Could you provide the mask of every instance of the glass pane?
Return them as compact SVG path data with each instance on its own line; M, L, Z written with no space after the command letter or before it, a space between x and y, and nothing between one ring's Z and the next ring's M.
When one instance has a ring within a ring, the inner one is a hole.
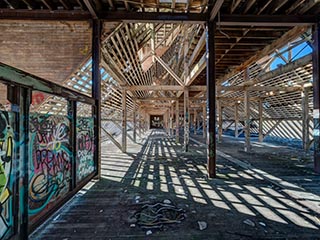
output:
M70 122L67 116L34 113L30 115L30 155L29 162L29 215L30 225L35 222L52 207L67 194L70 189L71 175L71 162L72 154L70 150Z
M77 138L77 150L76 148L77 154L76 161L77 167L76 165L77 170L76 173L77 183L95 171L94 160L94 120L92 116L92 108L90 105L79 103L77 107L77 134L76 132Z
M13 215L13 196L15 193L14 183L15 181L15 175L16 171L14 169L16 156L15 151L16 143L14 135L14 124L15 114L10 112L2 111L0 109L0 239L8 239L13 233L14 220Z

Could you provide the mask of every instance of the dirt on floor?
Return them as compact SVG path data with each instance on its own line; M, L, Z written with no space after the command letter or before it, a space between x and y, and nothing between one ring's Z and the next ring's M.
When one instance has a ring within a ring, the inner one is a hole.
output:
M316 192L302 188L288 178L292 177L309 178L313 181L319 181L319 176L313 174L309 159L302 160L298 154L279 147L259 145L253 148L254 154L243 153L241 142L227 138L218 144L218 150L228 155L217 156L217 178L208 180L206 172L206 146L191 141L189 153L184 153L181 144L177 144L174 138L168 138L163 131L150 131L145 140L138 143L129 142L127 153L123 153L110 144L103 145L101 181L93 181L82 190L65 206L31 235L29 239L180 239L320 239L320 199ZM291 191L297 192L300 197L296 197Z

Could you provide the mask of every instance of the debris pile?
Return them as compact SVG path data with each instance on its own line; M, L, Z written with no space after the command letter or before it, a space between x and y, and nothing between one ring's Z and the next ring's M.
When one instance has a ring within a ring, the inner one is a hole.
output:
M143 229L162 229L164 225L170 224L181 223L181 221L185 219L186 215L185 214L185 210L178 208L168 201L165 201L165 203L147 204L143 206L142 206L141 210L135 213L134 216L137 220L137 225L141 227Z

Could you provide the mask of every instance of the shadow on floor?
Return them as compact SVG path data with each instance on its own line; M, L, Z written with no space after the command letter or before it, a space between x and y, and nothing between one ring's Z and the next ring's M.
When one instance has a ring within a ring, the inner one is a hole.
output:
M182 147L172 138L168 138L163 131L153 130L142 146L132 143L128 145L128 153L125 154L110 146L103 148L102 177L100 181L90 183L73 198L68 204L45 223L29 238L32 239L170 239L315 239L319 238L320 219L319 212L302 203L300 199L293 198L281 189L251 170L241 169L238 165L218 157L218 174L216 179L207 179L206 174L206 149L196 144L190 146L190 153L182 153ZM130 228L129 217L144 204L161 202L165 199L169 199L178 207L186 210L186 219L179 224L167 225L162 231L156 230L150 235L146 237L146 231L138 227ZM200 231L197 222L204 221L208 224L207 229ZM319 206L320 202L314 201Z

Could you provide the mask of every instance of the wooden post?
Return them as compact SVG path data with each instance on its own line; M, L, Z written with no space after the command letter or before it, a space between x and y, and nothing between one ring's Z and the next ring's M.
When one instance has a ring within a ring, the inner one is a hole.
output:
M197 114L196 121L196 125L197 131L200 127L200 117L198 113Z
M319 119L320 113L319 115L320 101L320 66L320 23L319 18L317 24L313 26L313 95L314 95L313 99L314 111L313 109L314 129L313 133L314 135L314 166L315 172L320 173L320 123Z
M194 109L194 116L193 121L194 131L194 135L198 134L197 133L197 111L198 110Z
M259 102L259 142L263 142L263 137L264 139L263 132L263 99L260 99Z
M127 149L127 117L126 100L126 90L124 89L122 89L122 152L124 152L125 153Z
M203 138L205 138L206 140L207 136L207 106L205 105L203 105Z
M175 118L176 122L176 143L179 143L179 115L180 117L179 112L179 100L176 100L176 115L175 113L176 120Z
M187 152L188 152L189 148L189 92L188 88L185 88L184 91L184 151Z
M142 115L141 111L141 107L139 107L138 114L138 120L139 134L141 139L142 137L142 130L141 117L141 113Z
M216 148L215 127L216 121L215 102L216 88L215 84L216 80L215 63L215 41L214 37L215 27L215 23L208 20L206 28L206 44L207 62L206 66L207 74L207 79L206 83L207 87L207 98L208 120L208 126L207 143L208 147L207 158L207 164L208 174L210 178L216 177Z
M239 134L239 115L238 111L239 105L237 102L235 105L235 137L238 138Z
M244 151L246 152L250 152L251 148L250 141L250 95L249 97L250 93L248 90L245 90L244 92L244 96L245 114L245 142ZM245 82L249 80L249 70L247 67L244 71L244 82Z
M133 139L135 143L136 141L136 134L137 128L136 130L137 126L136 111L136 101L137 100L133 99Z
M302 131L303 149L306 151L308 151L309 141L310 143L309 134L310 121L309 114L309 94L310 88L304 88L301 94L302 98Z
M221 101L219 100L217 101L218 117L218 142L221 142L222 140L223 124L222 109L223 109L221 105Z
M174 133L173 124L174 110L174 105L172 104L170 108L170 136L172 137Z

